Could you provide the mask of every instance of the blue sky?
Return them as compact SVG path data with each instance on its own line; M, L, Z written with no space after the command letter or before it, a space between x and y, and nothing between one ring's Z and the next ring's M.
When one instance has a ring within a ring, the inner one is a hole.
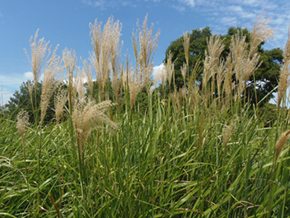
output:
M28 60L22 48L29 50L29 39L39 28L39 38L45 38L53 48L59 44L59 52L66 48L75 50L78 57L87 58L92 49L89 32L89 23L93 23L97 17L98 22L106 23L110 16L114 16L114 20L119 20L123 25L121 38L124 42L122 52L124 57L128 49L133 64L132 31L137 28L136 23L139 18L141 24L148 12L149 24L154 23L154 32L161 31L159 45L154 60L155 69L158 69L165 57L165 52L170 43L182 35L184 31L188 31L209 26L215 34L225 34L230 26L237 26L252 29L256 17L266 9L266 17L272 17L271 25L275 28L275 35L273 40L266 43L264 48L269 49L279 47L283 49L288 37L288 27L290 19L290 1L282 0L233 0L229 1L221 0L47 0L43 1L35 0L0 0L0 104L5 104L15 91L19 89L22 82L31 79L31 68Z

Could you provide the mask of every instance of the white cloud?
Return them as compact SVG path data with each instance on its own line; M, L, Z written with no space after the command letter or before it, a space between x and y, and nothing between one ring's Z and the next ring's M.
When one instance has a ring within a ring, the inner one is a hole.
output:
M33 80L34 77L32 72L25 72L24 75L25 79L29 80Z
M34 80L34 76L32 72L28 71L29 72L25 72L24 75L24 80L22 81L33 80ZM43 80L44 74L41 74L40 78L39 79L41 82Z
M113 0L107 1L109 0L82 0L82 3L89 6L96 7L100 8L102 10L106 10L104 9L111 8L121 6L127 7L126 6L136 7L136 5L129 1L117 0Z
M260 4L256 1L258 0L243 0L243 4L252 6L256 6Z
M180 2L184 4L193 8L195 7L195 0L179 0Z
M243 8L239 5L231 5L229 6L224 7L226 6L220 7L220 8L222 11L231 13L232 12L236 12L234 13L239 12L239 13L243 12Z
M153 74L152 74L155 79L156 75L158 75L164 68L165 70L165 66L162 62L160 65L153 67Z
M13 75L9 76L0 75L1 86L2 85L4 85L8 87L11 86L17 86L17 88L20 86L23 81L25 81L25 78Z
M181 13L185 11L185 7L181 5L173 4L171 4L170 7L176 10Z
M88 6L97 7L103 10L104 10L108 7L112 7L116 6L116 1L112 1L100 0L82 0L82 3L88 5Z
M222 24L226 24L227 28L231 27L232 26L237 26L237 18L235 17L222 17L221 19L220 17L220 21Z
M287 19L280 17L276 19L271 20L273 21L271 22L276 25L280 25L286 22L284 21Z

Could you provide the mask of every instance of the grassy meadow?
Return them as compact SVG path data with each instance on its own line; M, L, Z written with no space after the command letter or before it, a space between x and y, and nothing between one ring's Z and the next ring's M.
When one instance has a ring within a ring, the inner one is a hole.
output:
M49 53L49 44L43 39L37 39L37 33L31 39L31 50L27 52L34 76L34 81L29 88L33 114L22 110L14 121L8 116L0 117L0 216L5 217L232 217L290 217L290 192L289 188L290 174L290 154L287 139L289 134L288 111L281 110L279 105L288 103L285 95L289 84L290 44L289 38L284 50L284 62L282 66L279 85L274 91L278 91L277 120L269 126L259 111L259 102L253 105L247 103L247 81L259 66L259 56L256 48L268 38L272 37L273 31L268 24L269 20L262 15L258 17L252 32L250 46L245 41L245 37L239 33L233 36L227 60L221 60L220 55L223 50L222 40L218 35L210 37L208 41L208 50L201 69L198 62L193 70L189 73L188 55L182 69L184 81L184 88L177 90L174 86L174 60L168 59L165 70L160 73L155 82L161 81L160 89L151 90L152 61L158 42L159 32L154 36L152 28L147 28L147 18L133 36L134 58L135 64L131 66L129 56L124 64L120 59L122 44L120 40L121 24L110 18L103 28L97 21L89 26L94 50L88 60L82 60L83 67L76 67L76 53L72 50L66 50L58 57L56 49ZM57 92L54 101L56 118L48 123L43 122L53 92ZM37 102L34 88L39 81L41 72L45 73L42 85L41 101ZM184 37L184 50L187 55L189 40L185 32ZM98 89L94 88L93 69L96 74ZM66 88L60 85L64 78L62 73L66 73ZM202 71L202 81L197 81L197 75ZM143 91L147 94L141 99L137 97Z

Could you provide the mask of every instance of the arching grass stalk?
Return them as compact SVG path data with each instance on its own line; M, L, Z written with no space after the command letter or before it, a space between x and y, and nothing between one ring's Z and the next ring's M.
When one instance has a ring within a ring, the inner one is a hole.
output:
M73 159L72 161L74 164L74 166L77 166L77 153L75 149L73 148L75 147L74 134L73 123L72 118L73 104L75 96L74 93L74 68L75 70L77 60L75 51L66 49L62 52L62 60L64 63L64 67L68 75L68 94L69 114L69 125L70 143L70 147ZM75 180L76 178L76 174L74 174Z
M277 141L275 147L275 155L273 155L273 160L271 176L270 192L268 204L268 213L267 217L269 217L271 216L271 212L273 200L273 196L274 190L273 184L275 180L275 175L277 163L277 160L284 146L290 135L290 130L283 132L280 137ZM277 134L277 131L276 132Z
M18 113L17 118L17 128L21 136L22 140L22 144L24 157L24 161L26 170L26 175L27 173L26 157L25 150L25 138L26 130L29 124L29 115L27 111L22 110Z
M79 163L79 172L82 185L86 180L85 173L86 169L84 167L84 154L85 144L92 131L95 129L102 129L106 128L98 124L103 123L113 128L113 129L117 129L118 125L114 122L109 119L105 113L108 108L115 105L110 100L101 102L102 103L94 104L91 100L86 101L76 101L73 108L72 121L73 121L75 133L77 137L77 142L78 150L77 148Z
M40 200L40 185L41 181L40 166L41 153L42 147L42 126L40 125L41 126L37 126L37 134L39 134L39 149L37 165L38 165L38 177L37 188L38 192L36 193L38 193L37 202L37 215L39 216Z
M289 27L289 32L288 39L284 48L283 59L284 57L283 63L282 61L280 72L281 70L280 77L278 87L278 93L277 108L278 106L277 117L278 115L276 126L275 141L277 141L275 155L276 153L275 159L273 162L271 179L273 182L274 178L274 172L276 168L276 163L278 156L288 137L289 133L288 134L289 131L282 133L282 134L278 141L277 142L278 134L278 129L280 125L280 118L281 114L280 107L282 101L285 96L287 90L289 86L289 82L290 68L289 66L290 62L290 25ZM272 206L273 185L273 183L271 183L270 190L270 196L268 206L268 217L272 216L271 215L270 210Z
M41 115L40 120L40 124L37 128L37 134L39 134L39 148L38 159L37 164L38 162L38 198L37 213L39 216L40 198L40 189L41 177L40 173L41 170L40 163L42 152L42 136L43 126L44 120L49 103L51 97L56 89L59 85L61 81L61 79L55 80L56 77L59 76L62 71L62 69L60 66L60 57L56 56L56 51L58 47L57 45L50 58L47 62L45 68L43 81L42 86L41 98L40 107Z
M42 37L41 39L37 41L38 33L38 29L33 37L32 35L30 39L31 59L28 53L25 48L24 50L30 63L32 69L34 82L34 104L36 104L32 107L35 109L34 112L34 117L36 125L38 123L37 98L37 85L41 75L41 69L46 59L50 53L50 48L48 48L49 40L47 43ZM32 93L32 89L29 90L31 97L31 103L33 106Z

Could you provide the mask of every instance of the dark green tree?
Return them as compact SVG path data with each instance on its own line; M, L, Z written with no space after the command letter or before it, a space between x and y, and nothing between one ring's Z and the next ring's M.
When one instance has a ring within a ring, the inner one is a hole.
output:
M205 55L205 51L207 48L207 38L208 38L212 35L211 31L209 27L207 27L203 29L198 29L192 30L192 32L190 35L189 59L189 64L190 70L189 68L190 72L195 65L195 64L199 59L204 61ZM180 68L181 68L184 62L186 62L185 58L185 54L183 44L183 36L172 42L171 43L169 47L167 48L166 53L165 63L166 63L169 53L170 50L172 54L172 59L175 63L175 86L176 84L177 88L181 88L184 84L184 81L181 72ZM198 80L200 80L202 75L198 75ZM170 88L173 89L173 86Z
M258 52L260 56L260 60L262 63L259 69L250 77L247 90L249 101L253 103L258 102L266 96L272 89L278 85L279 76L280 72L280 67L283 57L281 48L277 48L270 50L264 50L261 44L258 48ZM203 61L205 57L205 52L207 49L207 42L208 38L212 35L212 33L209 27L202 29L197 29L193 30L190 34L189 61L189 73L191 74L192 70L199 59L200 61L201 70L199 71L196 80L201 81L202 77ZM183 36L174 41L169 46L166 51L166 57L164 61L166 63L170 50L173 56L172 61L175 61L175 84L177 88L181 88L184 84L183 78L180 69L185 61L185 54L183 44ZM223 40L225 47L223 53L221 54L221 58L225 59L229 53L230 49L230 45L232 36L239 32L246 36L246 42L249 43L250 41L250 31L246 29L230 27L227 34L221 36ZM264 102L267 102L274 95L270 94L265 100ZM173 84L170 88L171 92L173 89ZM257 94L257 100L255 97Z
M30 81L25 81L27 82L23 82L21 86L19 91L16 91L5 106L7 109L12 119L16 119L17 115L22 109L27 111L29 114L29 121L34 124L34 119L33 110L31 102L30 93L29 95L28 84L32 85L34 84ZM50 122L50 121L55 119L54 104L54 93L52 97L51 97L44 121L44 123ZM36 113L37 111L39 118L40 116L40 105L41 93L42 83L38 82L36 92L36 97L38 108L36 108ZM35 100L34 97L34 92L33 95L33 101Z
M22 109L27 111L29 114L29 121L32 122L34 121L32 106L29 93L28 86L29 84L32 85L32 82L30 81L26 81L28 82L23 82L20 87L19 91L16 91L5 106L9 112L12 118L16 118L18 113L22 110ZM41 91L41 83L38 83L37 89L36 92L36 96L39 106Z

